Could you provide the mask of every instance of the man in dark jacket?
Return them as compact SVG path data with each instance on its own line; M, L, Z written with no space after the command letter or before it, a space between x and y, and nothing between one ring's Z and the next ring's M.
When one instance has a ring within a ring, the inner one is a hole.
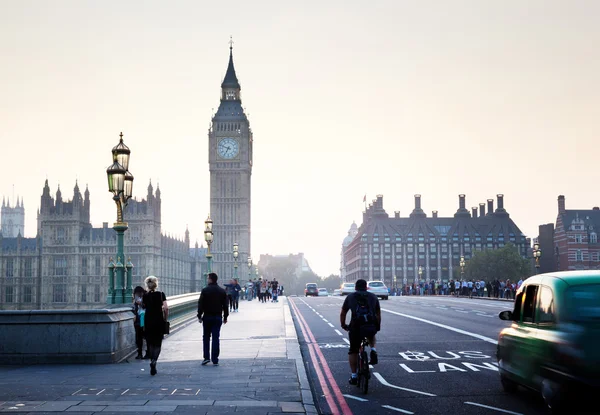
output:
M222 324L226 324L229 312L228 307L227 295L224 289L217 285L218 277L216 273L208 273L208 285L202 291L198 303L198 321L203 324L203 347L204 359L201 365L205 365L212 361L214 365L218 365L220 342L219 344L220 331ZM210 341L212 335L212 360L210 350Z

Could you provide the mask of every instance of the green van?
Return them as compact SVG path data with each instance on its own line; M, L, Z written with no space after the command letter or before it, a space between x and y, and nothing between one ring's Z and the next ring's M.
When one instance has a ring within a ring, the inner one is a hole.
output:
M499 335L497 355L501 383L506 391L513 392L521 385L540 392L551 412L560 412L575 403L579 404L582 400L598 398L594 393L600 390L600 270L594 271L573 271L542 274L528 278L517 291L513 311L504 311L499 314L500 319L512 321L511 326L502 330Z

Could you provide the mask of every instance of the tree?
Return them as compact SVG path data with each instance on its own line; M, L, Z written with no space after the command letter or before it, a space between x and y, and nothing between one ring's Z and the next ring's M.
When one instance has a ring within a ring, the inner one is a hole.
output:
M466 262L465 273L465 278L491 281L495 279L504 280L508 279L515 281L530 276L531 272L529 262L527 259L522 258L515 246L511 244L508 244L503 247L495 250L487 250L475 252L471 259Z
M332 274L325 278L321 278L319 283L318 284L320 288L325 288L330 292L331 292L336 289L339 289L341 285L341 281L339 276L337 275Z

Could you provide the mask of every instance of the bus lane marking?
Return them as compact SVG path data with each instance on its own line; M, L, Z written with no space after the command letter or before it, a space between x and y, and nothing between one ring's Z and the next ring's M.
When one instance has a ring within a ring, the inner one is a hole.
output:
M382 405L383 408L389 409L394 411L403 413L408 414L414 414L414 412L412 412L395 407L388 405Z
M472 402L464 402L464 404L477 406L480 407L500 412L505 413L516 415L524 415L520 413L507 410L486 405L481 404Z
M379 382L385 386L396 389L414 393L426 396L434 397L438 395L436 395L431 393L419 391L412 389L406 388L391 384L384 379L381 374L377 372L373 372L373 374L379 381Z
M479 339L492 344L496 345L498 344L497 340L481 335L464 330L453 327L414 316L382 308L381 310L386 312L392 314L400 316L418 321L438 327L472 337Z

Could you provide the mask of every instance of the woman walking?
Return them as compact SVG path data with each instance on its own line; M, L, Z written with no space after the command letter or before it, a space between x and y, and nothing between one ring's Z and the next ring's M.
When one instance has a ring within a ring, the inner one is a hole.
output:
M143 297L143 305L146 311L145 315L144 328L146 335L146 340L149 348L149 352L151 361L150 366L150 373L153 377L157 372L156 368L157 360L160 354L165 327L165 322L168 318L168 307L165 294L157 290L158 286L158 279L154 276L150 276L145 279L145 283L148 290Z
M145 315L145 311L142 307L142 299L145 292L144 288L140 286L136 286L133 293L134 297L134 313L135 317L134 321L135 333L137 349L137 354L136 359L149 359L148 346L146 343L146 353L142 356L142 352L144 340L144 329L143 320Z

